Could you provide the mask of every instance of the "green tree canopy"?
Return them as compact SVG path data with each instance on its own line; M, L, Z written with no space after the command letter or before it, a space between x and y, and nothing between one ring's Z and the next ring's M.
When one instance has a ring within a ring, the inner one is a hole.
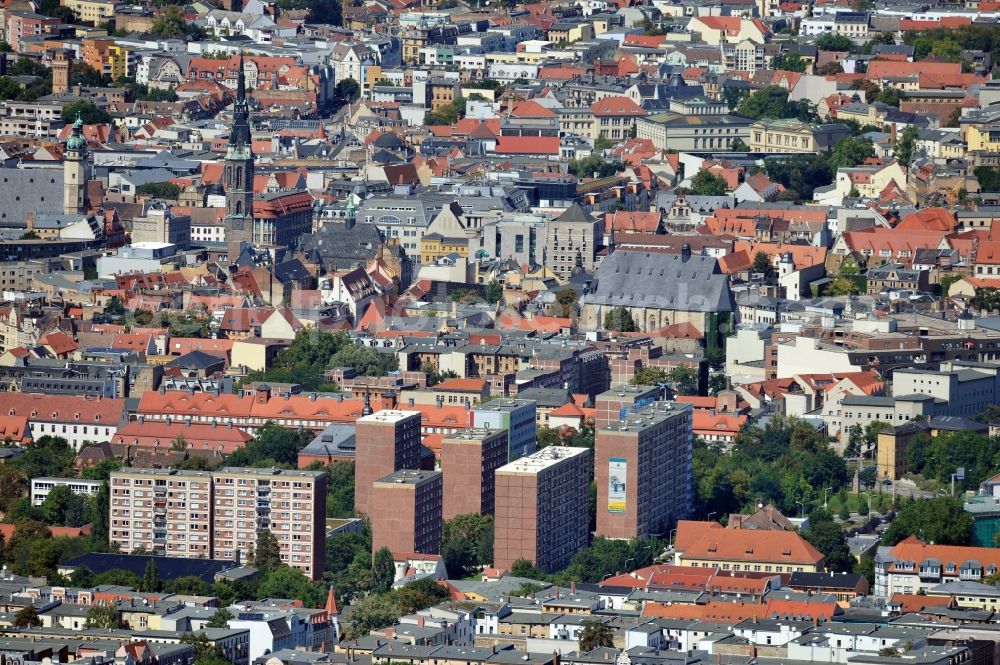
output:
M835 172L839 168L856 166L863 163L868 158L874 156L874 147L871 141L858 137L849 137L838 142L826 160L830 170Z
M424 125L450 125L456 123L465 116L465 111L466 105L464 97L459 96L449 103L441 107L436 110L425 113Z
M770 257L764 251L760 251L755 254L751 270L755 273L761 273L766 276L771 276L774 272L773 264Z
M142 579L140 590L146 592L155 592L159 591L161 585L157 566L155 560L150 559L146 565Z
M562 317L571 317L576 311L576 306L579 296L577 292L570 288L565 288L557 292L556 297L556 301L560 309L560 313Z
M217 628L223 628L228 627L228 622L236 617L226 608L222 607L215 611L207 624L208 627Z
M75 494L67 485L59 485L52 488L40 507L41 512L48 524L58 526L81 527L91 521L85 497Z
M475 572L483 566L491 565L493 558L493 550L494 528L492 515L473 514L459 515L444 523L442 542L442 553L450 576L460 578Z
M353 102L359 100L361 93L361 88L357 81L352 78L341 79L336 85L334 92L335 98L347 102Z
M169 5L162 8L159 14L153 23L150 29L150 34L161 37L181 37L187 35L189 31L189 25L183 14L181 8L173 5Z
M934 479L943 484L949 484L952 475L958 467L964 467L966 472L964 480L956 481L956 490L976 490L983 481L996 473L997 462L1000 461L1000 439L977 434L969 429L950 432L942 432L937 436L932 438L926 434L917 435L906 448L907 466L910 473L919 474L929 479Z
M750 152L750 148L741 138L737 137L738 138L733 139L730 145L729 150L732 152Z
M584 653L597 648L614 648L614 632L610 625L596 620L585 623L583 630L580 631L579 638L580 653Z
M114 605L94 605L88 609L85 616L86 626L88 628L115 629L120 627L121 623L117 607Z
M246 446L231 453L225 462L230 466L251 467L267 467L277 465L293 468L297 466L298 454L314 437L313 433L284 427L268 422L257 430L254 437Z
M693 368L681 365L671 368L667 378L673 383L673 390L678 395L696 395L698 392L698 372Z
M816 46L819 50L832 51L853 51L854 45L850 38L842 35L829 34L825 34L816 39Z
M772 157L765 159L765 170L768 177L773 181L779 183L785 187L791 197L797 200L808 200L812 198L812 194L815 189L829 185L832 181L834 173L827 161L814 155L790 155L786 157Z
M256 592L257 598L290 598L300 600L307 607L317 607L325 598L325 590L313 582L297 569L286 565L269 566L265 569Z
M815 111L806 100L792 102L788 101L789 91L779 86L772 86L753 92L742 100L737 107L737 114L756 119L766 118L775 119L789 119L793 118L804 121L813 121L817 119Z
M368 635L373 630L381 629L392 625L398 616L396 604L387 594L373 594L356 600L351 606L351 621L347 633L350 638L354 639Z
M252 556L248 559L249 564L260 571L265 574L282 566L279 544L275 535L267 529L258 533L257 539Z
M29 628L41 626L42 622L36 608L32 603L16 611L14 618L13 625L20 628Z
M774 70L804 73L808 67L808 63L797 53L786 52L776 56L772 59L771 68Z
M803 421L792 418L775 418L764 428L752 428L740 434L732 447L723 448L717 445L696 440L693 455L696 495L695 515L706 515L711 512L721 515L730 513L755 510L758 502L773 503L782 511L798 511L797 500L811 506L821 502L824 488L840 489L848 485L851 478L845 460L830 447L828 438Z
M830 572L853 572L855 560L848 547L843 529L834 522L831 515L823 510L818 510L809 515L809 529L803 534L805 538L809 542L826 557L825 566Z
M108 124L112 122L111 116L91 101L87 100L81 100L71 103L63 107L62 112L62 118L64 122L69 123L75 122L79 116L85 124Z
M624 170L624 165L619 161L608 161L598 155L592 155L579 160L574 159L567 161L567 168L569 172L579 178L590 178L596 176L600 178L608 177L616 174Z
M340 0L279 0L277 4L281 9L308 9L307 22L314 24L324 24L338 26L342 24L342 8Z
M911 125L906 127L898 136L893 148L895 159L904 169L908 168L916 149L917 129Z
M501 302L503 298L503 288L499 282L495 279L487 283L484 292L484 298L487 303L494 304Z
M18 499L26 496L30 485L28 477L18 465L9 464L0 464L0 510L6 512L11 504Z
M175 200L179 197L182 191L181 186L172 182L166 181L164 182L156 182L144 183L137 188L137 193L141 195L146 195L160 199Z
M729 186L726 180L720 176L718 176L705 169L701 169L691 180L691 185L690 190L692 194L703 196L724 196L729 190Z
M974 169L974 174L979 184L982 191L987 192L996 192L1000 191L1000 167L988 166L979 166Z
M646 365L637 369L634 373L631 382L634 385L655 386L670 380L669 375L666 371L658 367Z
M604 320L604 326L606 330L618 332L636 332L637 326L632 317L630 312L624 307L620 306L612 309L606 313Z
M391 589L395 576L395 569L394 560L391 551L386 547L380 547L373 556L372 571L373 580L372 587L374 591L382 593L387 592Z
M338 596L342 602L349 602L359 593L369 590L373 587L371 528L366 525L362 532L339 534L327 539L326 548L326 564L324 578L325 582L336 589Z
M76 476L75 463L76 454L65 438L46 435L34 440L33 444L26 449L24 453L10 463L17 467L29 478L46 477L58 477L67 478Z
M961 500L953 497L939 497L930 499L908 501L897 514L883 535L882 541L884 545L894 545L912 535L919 537L925 542L943 545L968 545L972 527L972 516L964 511Z
M354 516L355 496L355 462L335 462L324 467L329 478L327 497L327 518L346 518Z

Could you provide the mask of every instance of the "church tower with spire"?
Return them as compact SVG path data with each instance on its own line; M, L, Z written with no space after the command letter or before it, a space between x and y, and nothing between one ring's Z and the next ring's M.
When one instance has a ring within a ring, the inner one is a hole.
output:
M83 135L83 121L79 114L72 126L72 132L66 143L63 168L64 174L64 201L63 212L67 215L72 215L84 213L87 207L86 192L87 170L87 142Z
M240 56L237 94L234 106L234 116L224 164L223 179L225 194L225 216L224 220L226 240L230 248L230 261L235 261L238 256L241 243L252 244L253 234L253 196L254 160L249 119L249 105L247 100L243 57L242 52Z

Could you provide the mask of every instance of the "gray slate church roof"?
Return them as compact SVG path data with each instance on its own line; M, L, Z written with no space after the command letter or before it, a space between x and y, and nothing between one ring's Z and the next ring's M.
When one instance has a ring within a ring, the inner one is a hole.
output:
M726 276L719 271L718 264L714 257L694 255L685 258L677 254L634 251L617 251L604 259L595 274L589 292L583 298L583 305L616 306L700 312L729 312L733 310L733 300Z
M44 214L63 214L63 169L30 169L0 168L0 228L25 228L27 213Z

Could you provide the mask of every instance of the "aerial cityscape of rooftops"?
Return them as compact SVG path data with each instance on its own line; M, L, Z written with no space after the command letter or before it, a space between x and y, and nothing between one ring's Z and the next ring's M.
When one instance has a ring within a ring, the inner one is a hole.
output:
M1000 661L1000 59L1000 0L107 0L0 0L0 665L997 665Z

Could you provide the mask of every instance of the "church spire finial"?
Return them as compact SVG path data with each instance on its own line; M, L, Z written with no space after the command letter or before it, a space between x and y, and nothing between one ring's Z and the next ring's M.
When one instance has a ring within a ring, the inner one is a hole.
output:
M237 101L245 101L246 92L245 81L244 54L242 49L240 53L237 95Z
M246 96L246 83L243 51L240 55L236 98L234 104L233 123L230 136L229 145L230 149L249 149L252 142L249 121L249 106Z

